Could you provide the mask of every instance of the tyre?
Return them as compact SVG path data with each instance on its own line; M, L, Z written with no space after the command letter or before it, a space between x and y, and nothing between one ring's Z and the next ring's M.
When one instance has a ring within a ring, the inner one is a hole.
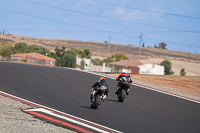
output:
M94 102L92 103L91 108L92 108L96 109L98 106L100 102L100 95L96 95Z
M119 102L123 102L125 97L125 93L126 93L124 89L122 89L120 93L118 95L118 100Z

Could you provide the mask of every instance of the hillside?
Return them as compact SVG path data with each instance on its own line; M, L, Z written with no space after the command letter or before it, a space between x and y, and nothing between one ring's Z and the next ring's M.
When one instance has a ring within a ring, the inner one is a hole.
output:
M6 35L0 35L0 41L6 41L13 45L20 42L24 42L28 44L28 45L32 45L34 44L42 46L47 48L51 50L54 50L56 46L60 47L64 46L68 49L70 49L73 47L79 47L84 48L88 47L97 55L101 55L108 56L106 55L101 53L107 53L108 49L108 44L106 43L102 43L86 41L81 41L62 39L52 39L36 38L22 37L18 36ZM141 56L147 58L167 58L171 59L178 60L193 62L199 62L200 64L200 54L194 54L185 52L181 52L168 50L151 48L141 48ZM130 46L117 44L111 44L110 47L110 53L114 53L115 49L116 49L117 54L118 52L122 52L126 54L135 55L137 56L138 54L139 47L134 46Z
M172 70L176 71L175 72L175 75L179 75L179 70L180 72L181 68L185 68L188 76L200 76L200 54L194 54L185 52L181 52L169 50L160 49L152 48L141 48L141 62L145 63L149 63L156 62L158 65L162 60L167 59L174 63L172 65ZM89 48L90 48L92 52L94 57L102 58L106 58L107 57L108 49L108 43L102 43L86 41L69 40L65 39L54 39L34 38L17 36L7 35L0 35L0 42L5 41L6 41L13 45L20 42L24 42L28 44L28 45L32 45L34 44L45 47L53 52L56 46L57 47L61 48L63 46L64 46L68 49L70 49L74 47ZM130 46L118 44L110 44L110 55L112 55L116 50L116 53L122 52L126 54L130 58L132 58L137 59L138 51L139 51L139 47L134 46ZM194 64L195 66L195 71L193 68L192 73L188 72L191 71L190 68L191 66L187 63ZM180 66L176 67L178 63L179 65Z

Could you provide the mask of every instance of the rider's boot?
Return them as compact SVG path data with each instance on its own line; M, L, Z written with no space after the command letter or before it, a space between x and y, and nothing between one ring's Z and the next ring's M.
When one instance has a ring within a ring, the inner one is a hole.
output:
M119 88L119 86L117 86L115 94L118 94Z
M130 88L128 88L126 92L126 95L129 95Z

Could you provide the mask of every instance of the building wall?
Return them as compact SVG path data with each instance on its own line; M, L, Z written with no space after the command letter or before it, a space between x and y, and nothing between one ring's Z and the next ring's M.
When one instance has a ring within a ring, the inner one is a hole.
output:
M109 67L105 67L105 65L101 66L99 66L91 64L90 67L90 71L101 72L111 72L111 69L113 69Z
M76 56L76 64L79 66L81 66L81 62L84 61L84 70L90 70L91 64L91 59L83 59L78 56ZM83 69L82 67L81 69Z
M85 62L84 67L85 70L90 70L91 63L91 59L84 59L84 64Z
M81 64L82 58L81 58L78 56L76 56L76 64L80 66L81 66Z
M140 68L136 66L129 66L126 68L132 72L129 73L138 74L139 74L139 70Z
M140 74L145 74L160 75L164 75L164 66L162 66L154 64L146 64L138 66L140 68L139 73Z
M32 56L26 56L26 58L19 57L13 56L11 56L11 61L16 62L23 62L29 64L34 64L41 65L50 66L50 61L47 61L40 59L33 58ZM52 66L55 66L55 62L52 62Z
M19 57L11 56L11 61L19 61L26 62L26 58Z

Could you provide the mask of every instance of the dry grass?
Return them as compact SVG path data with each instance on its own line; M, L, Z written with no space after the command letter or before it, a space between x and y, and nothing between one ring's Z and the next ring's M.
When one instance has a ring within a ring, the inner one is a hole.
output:
M133 81L138 81L142 82L151 86L153 86L164 89L166 91L175 93L183 95L190 96L191 98L195 98L200 100L200 77L189 77L181 76L163 75L147 75L131 74L131 77ZM114 76L118 76L118 74L114 74Z
M170 60L172 64L172 70L174 73L174 75L180 75L180 72L182 68L184 68L186 72L186 76L200 76L200 63L186 62L184 61ZM140 61L144 64L149 63L153 63L160 64L163 60L164 62L164 59L160 59L152 58L150 59L142 60Z
M167 50L151 48L142 48L141 51L141 58L140 58L142 63L147 63L147 58L149 63L153 63L154 62L158 64L164 60L166 59L171 61L172 63L172 69L175 73L175 75L179 75L182 68L185 68L186 74L188 76L200 76L200 54L194 54L190 53L182 52ZM39 46L45 47L53 52L56 47L56 46L60 48L64 45L68 50L74 47L88 48L88 47L92 50L93 56L93 60L94 58L105 59L107 56L108 48L108 44L88 41L66 40L68 39L54 39L36 38L26 37L7 35L0 35L0 41L6 41L13 45L20 42L24 42L28 44L28 45L32 45L35 44ZM135 60L137 60L138 51L138 47L132 46L119 45L115 44L111 44L110 47L110 55L114 54L114 50L116 52L122 52L126 54L129 57L130 61Z

